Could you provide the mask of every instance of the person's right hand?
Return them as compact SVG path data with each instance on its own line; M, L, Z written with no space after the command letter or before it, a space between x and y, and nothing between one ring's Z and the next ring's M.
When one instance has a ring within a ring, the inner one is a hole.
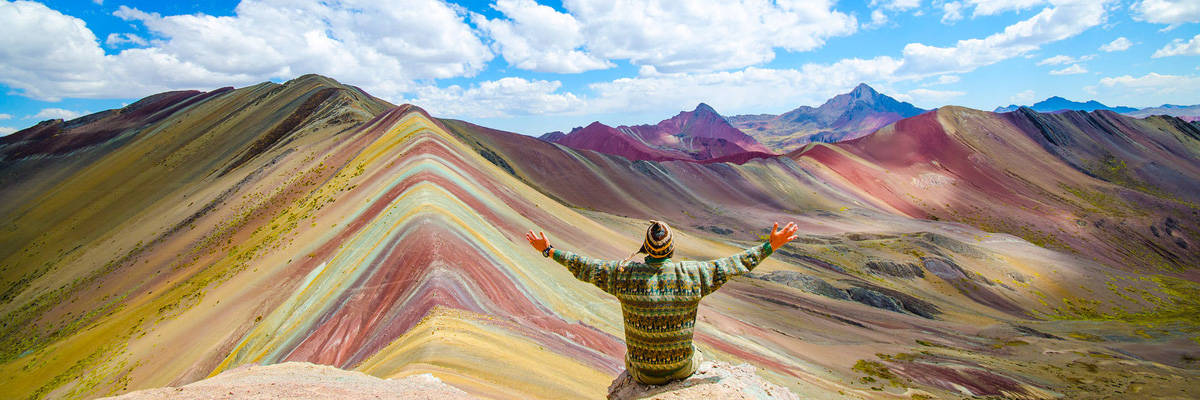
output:
M541 236L534 235L534 232L531 230L525 234L525 237L534 248L540 252L544 251L549 245L548 241L545 236L543 232L539 231L538 234Z
M784 245L798 237L795 233L798 229L798 227L794 222L790 222L781 230L779 230L777 221L773 227L770 236L770 243L772 251L777 250Z

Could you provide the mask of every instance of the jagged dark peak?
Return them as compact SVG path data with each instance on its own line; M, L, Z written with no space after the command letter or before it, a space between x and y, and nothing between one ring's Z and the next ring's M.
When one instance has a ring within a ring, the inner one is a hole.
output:
M879 95L879 93L871 87L865 83L859 83L850 93L851 95L857 97L861 98L866 97L874 97Z
M702 114L712 114L721 115L715 111L712 107L705 103L701 101L692 112L697 115Z
M566 136L566 133L559 131L552 131L554 132L549 132L542 135L538 137L540 139L544 141L550 142L554 142Z

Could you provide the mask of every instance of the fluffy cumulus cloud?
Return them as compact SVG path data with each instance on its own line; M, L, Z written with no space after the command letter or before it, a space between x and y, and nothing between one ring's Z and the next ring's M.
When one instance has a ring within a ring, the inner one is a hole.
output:
M948 1L942 4L943 10L943 15L940 21L944 24L952 24L957 21L962 19L963 17L962 13L965 5L959 1Z
M486 81L468 88L453 85L445 88L426 86L416 89L417 97L410 102L420 105L435 115L466 116L481 118L504 117L518 115L567 114L582 112L584 101L570 93L556 93L562 83L557 81L531 80L514 77L508 77L493 81Z
M131 33L124 33L120 34L116 33L110 33L107 37L104 43L110 47L117 47L126 44L131 44L139 46L145 46L150 45L148 41L138 35Z
M967 92L947 90L935 90L919 88L907 92L908 97L912 102L925 107L939 107L947 104L951 100L963 96Z
M1071 64L1089 60L1095 57L1091 55L1082 56L1077 58L1065 55L1057 55L1042 60L1037 63L1038 66L1047 65L1058 65Z
M623 110L683 109L693 107L699 102L706 102L719 110L746 110L777 106L781 104L812 104L822 102L832 95L848 91L861 82L875 82L895 71L899 61L886 57L871 59L846 59L830 64L808 64L796 69L775 69L751 67L741 70L704 73L652 73L588 85L597 95L590 101L589 106L604 112Z
M9 135L17 131L17 129L16 128L0 126L0 137Z
M1149 73L1140 77L1134 77L1127 75L1116 77L1107 77L1100 80L1100 84L1107 87L1120 87L1142 91L1150 91L1164 93L1183 91L1192 92L1200 92L1200 77L1194 76L1184 76Z
M1025 90L1012 95L1009 100L1014 104L1028 104L1032 103L1035 99L1035 92L1032 90Z
M1114 98L1131 103L1158 104L1166 103L1191 104L1195 102L1195 93L1200 92L1200 76L1187 76L1151 73L1138 77L1128 75L1102 78L1099 82L1099 87L1095 90L1107 90L1109 95ZM1139 101L1135 99L1150 99ZM1122 100L1126 98L1136 100Z
M1123 51L1129 49L1133 44L1131 41L1124 37L1119 37L1108 44L1102 45L1099 49L1106 52L1112 52Z
M1073 64L1069 66L1061 69L1049 71L1051 75L1070 75L1087 73L1088 71L1083 67L1079 64Z
M1185 41L1182 39L1176 39L1171 43L1156 51L1152 56L1152 58L1158 58L1170 56L1191 55L1200 55L1200 33L1189 40Z
M1010 11L1018 11L1031 8L1045 3L1045 0L967 0L967 2L974 6L974 16L984 16L997 14Z
M962 79L956 75L942 75L937 77L933 84L950 84L959 82Z
M413 86L413 80L469 76L480 71L493 56L465 21L465 11L439 0L413 0L401 8L366 0L297 2L282 0L243 0L231 16L218 17L201 14L165 16L122 6L114 15L143 26L157 37L151 47L127 49L115 54L105 54L93 32L81 20L32 2L0 2L0 22L21 35L0 35L0 82L30 97L53 101L61 97L126 97L179 88L200 88L254 83L276 77L287 78L309 72L323 73L370 89L383 96L395 95ZM132 40L135 36L119 35L110 41L116 44Z
M590 84L591 96L576 96L556 91L538 92L537 96L568 96L585 104L588 112L600 113L621 111L676 110L691 107L702 101L707 102L723 112L753 111L785 104L818 104L834 94L845 92L862 81L877 84L933 78L926 84L953 83L958 74L1035 51L1045 44L1074 36L1104 22L1104 3L1089 1L1061 1L994 34L981 39L960 40L954 47L937 47L916 43L906 45L901 58L886 56L846 59L826 64L811 63L788 69L750 67L729 71L684 72L644 65L637 76ZM897 96L922 102L926 105L939 105L962 94L952 90L920 89ZM1092 55L1073 58L1065 56L1070 63L1091 59Z
M873 0L869 3L872 8L877 7L892 10L902 11L920 7L920 0Z
M898 73L902 76L925 76L946 73L961 73L1034 51L1042 45L1071 37L1104 22L1106 1L1063 1L1057 2L1033 16L1009 26L1002 31L980 39L959 40L953 47L938 47L917 43L908 44L903 48L904 62Z
M1200 2L1193 0L1143 0L1132 4L1131 9L1135 20L1168 25L1172 27L1187 23L1200 22Z
M612 63L589 54L580 48L586 43L581 24L572 15L559 12L550 7L538 4L532 0L498 0L492 7L503 13L506 18L488 19L479 14L472 14L472 21L491 37L497 50L509 64L521 69L543 72L572 73L613 67Z
M29 117L35 119L59 119L70 120L83 115L84 113L74 111L61 108L46 108L41 110L37 113Z
M609 60L627 60L636 65L649 65L662 72L706 72L741 68L767 62L774 59L776 48L796 52L813 50L823 45L827 38L855 33L858 22L853 16L834 10L832 0L817 0L808 2L752 0L713 2L694 0L658 0L644 1L622 0L564 0L563 7L580 22L585 39L584 47L593 55Z

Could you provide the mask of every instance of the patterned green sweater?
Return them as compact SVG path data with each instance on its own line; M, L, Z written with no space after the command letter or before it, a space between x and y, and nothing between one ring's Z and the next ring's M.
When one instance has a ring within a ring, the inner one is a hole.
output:
M694 349L692 342L694 325L700 299L718 289L731 277L749 272L773 252L769 242L730 257L709 261L689 261L675 262L647 257L645 262L630 262L621 267L619 261L596 260L558 249L553 249L552 258L566 267L579 280L591 283L618 298L622 306L627 353L626 364L644 376L655 377L669 377L691 366Z

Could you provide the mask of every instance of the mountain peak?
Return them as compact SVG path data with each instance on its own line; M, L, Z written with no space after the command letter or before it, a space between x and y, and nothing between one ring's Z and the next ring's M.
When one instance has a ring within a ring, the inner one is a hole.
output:
M701 101L695 108L692 112L694 114L699 114L703 113L708 114L715 114L720 115L712 107L705 103Z
M865 83L860 83L849 93L856 97L873 97L879 95L879 93L871 87Z

